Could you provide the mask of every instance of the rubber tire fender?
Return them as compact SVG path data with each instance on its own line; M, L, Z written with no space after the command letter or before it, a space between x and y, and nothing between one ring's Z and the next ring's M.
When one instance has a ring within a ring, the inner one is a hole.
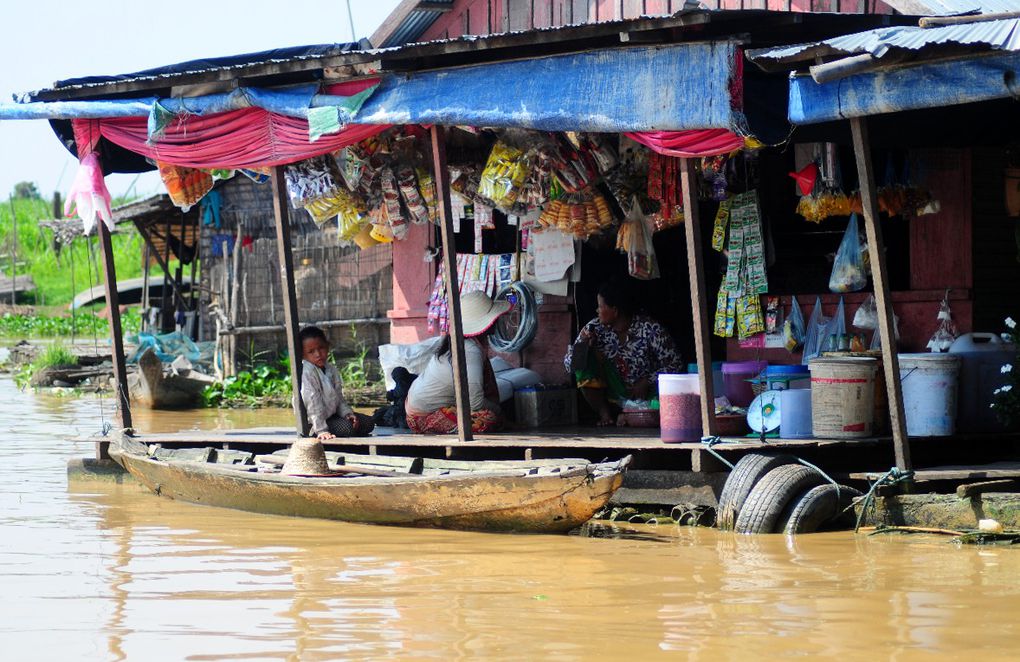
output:
M854 510L844 511L852 504L853 499L862 495L861 491L845 486L839 486L838 495L836 486L830 482L810 489L790 502L780 517L777 529L788 535L811 533L827 528L835 530L852 528L855 522Z
M736 464L726 480L719 499L716 518L716 526L722 530L731 530L748 496L759 481L772 470L780 466L797 463L797 459L789 454L773 454L751 453L742 457Z
M826 483L825 478L817 471L806 466L798 464L778 466L772 470L754 486L738 515L734 529L737 533L754 534L776 532L776 526L785 509L793 499L805 493L808 489Z

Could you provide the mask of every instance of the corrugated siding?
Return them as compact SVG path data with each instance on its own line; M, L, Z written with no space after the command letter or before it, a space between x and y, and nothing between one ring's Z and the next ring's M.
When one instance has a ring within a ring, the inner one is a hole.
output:
M1020 320L1020 264L1018 260L1018 249L1014 233L1020 220L1006 215L1004 171L1007 165L1006 156L1002 148L985 147L973 149L972 167L973 197L974 330L1000 332L1004 330L1004 318L1009 316Z

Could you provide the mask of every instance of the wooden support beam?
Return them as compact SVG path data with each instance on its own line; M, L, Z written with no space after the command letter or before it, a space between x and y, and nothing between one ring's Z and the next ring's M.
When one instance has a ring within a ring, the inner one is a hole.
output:
M290 233L289 200L282 166L273 166L272 171L272 182L275 224L285 323L289 355L296 431L298 436L303 436L307 429L306 413L300 394L302 363L302 350L298 342L299 322ZM235 246L235 250L240 250L240 246Z
M439 125L433 125L431 131L434 177L437 188L437 198L447 297L457 415L458 438L462 441L469 441L473 439L471 428L471 410L468 386L464 339L460 305L460 295L457 274L456 252L451 208L449 175L447 167L445 128Z
M169 272L168 263L152 241L149 231L145 225L135 221L135 225L143 239L147 249L153 256L164 273L164 279L163 290L161 294L162 301L160 305L166 307L166 285L167 281L166 276ZM184 298L177 289L171 280L172 290L176 302L184 307ZM160 312L161 320L164 313L164 308ZM168 247L169 239L166 239ZM190 285L194 287L194 282Z
M693 159L682 159L681 178L683 200L685 233L687 246L687 257L694 328L696 355L699 373L699 385L701 396L701 411L703 435L714 436L716 428L715 418L714 389L710 343L710 327L705 279L705 270L701 236L700 216L698 205L698 178Z
M910 470L912 466L907 436L895 334L894 315L890 293L882 230L878 222L879 209L866 118L854 118L850 120L861 194L864 220L877 307L882 356L887 388L896 466L902 470Z
M117 428L124 429L132 427L128 386L123 343L123 333L119 308L119 298L110 231L102 220L96 223L103 267L105 295L108 307L112 346L111 350L117 403L115 421ZM109 459L109 441L101 441L96 444L96 459Z

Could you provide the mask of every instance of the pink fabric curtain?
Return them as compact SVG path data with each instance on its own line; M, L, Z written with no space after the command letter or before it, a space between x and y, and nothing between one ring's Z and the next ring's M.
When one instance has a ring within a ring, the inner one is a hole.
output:
M254 107L205 116L186 116L168 126L164 136L155 144L148 144L147 117L138 117L74 120L73 125L80 157L92 151L100 136L125 149L159 161L182 166L201 168L267 167L292 163L338 150L384 131L389 125L350 125L339 133L323 136L313 143L309 142L308 125L306 120L271 113L261 108ZM330 85L325 93L346 96L355 94L378 82L378 80L364 80Z
M648 147L658 153L667 156L687 158L716 156L729 153L744 146L744 141L742 137L726 129L709 129L705 130L637 132L626 133L628 137Z

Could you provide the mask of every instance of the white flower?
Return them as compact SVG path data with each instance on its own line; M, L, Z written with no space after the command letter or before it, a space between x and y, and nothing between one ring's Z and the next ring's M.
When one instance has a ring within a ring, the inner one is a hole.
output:
M1012 389L1012 385L1007 384L1001 387L1001 392L1008 392Z
M989 406L991 407L989 408L993 408L995 407L995 403L991 403Z
M1010 364L1006 364L1002 366L1000 371L1002 374L1006 374L1012 371L1013 366Z
M1016 327L1016 322L1010 317L1006 317L1005 322L1006 326L1011 329L1015 329Z
M997 388L993 390L993 395L999 395L1002 391L1002 389L1001 388Z

